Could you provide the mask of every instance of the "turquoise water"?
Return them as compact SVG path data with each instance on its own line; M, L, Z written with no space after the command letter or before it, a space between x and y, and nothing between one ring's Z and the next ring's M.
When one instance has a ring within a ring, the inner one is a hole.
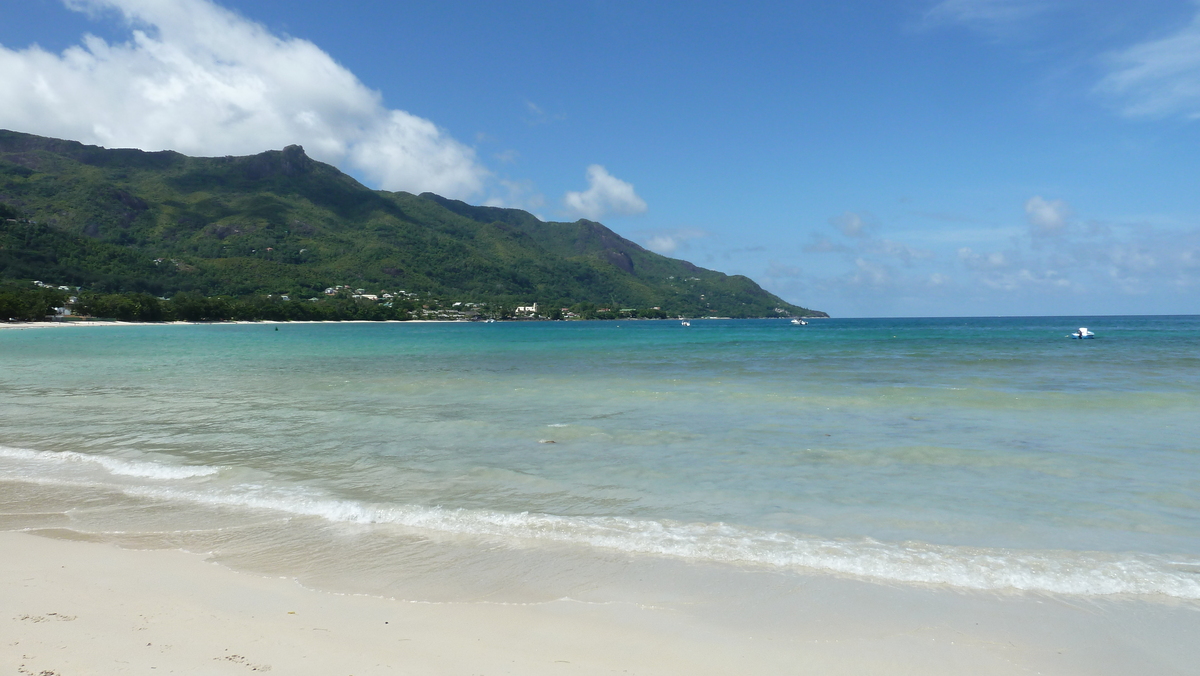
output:
M0 528L53 529L210 550L269 570L323 567L321 575L337 577L339 567L384 580L408 569L487 570L498 586L515 585L533 558L542 566L588 567L586 561L653 558L975 589L1017 589L1079 595L1135 594L1200 599L1200 317L1069 318L821 320L800 328L781 320L666 321L462 324L341 324L113 326L0 331ZM1083 324L1097 333L1095 341L1068 340L1066 335Z

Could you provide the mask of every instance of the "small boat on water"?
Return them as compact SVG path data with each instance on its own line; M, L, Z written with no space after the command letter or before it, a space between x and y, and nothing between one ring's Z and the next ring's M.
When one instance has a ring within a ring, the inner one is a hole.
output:
M682 321L681 324L681 326L688 327L692 326L691 325L689 321Z
M1091 339L1095 338L1095 334L1086 327L1081 327L1075 332L1069 335L1074 339Z
M807 322L805 320L798 318L794 318L791 320L791 324L796 325L807 325Z

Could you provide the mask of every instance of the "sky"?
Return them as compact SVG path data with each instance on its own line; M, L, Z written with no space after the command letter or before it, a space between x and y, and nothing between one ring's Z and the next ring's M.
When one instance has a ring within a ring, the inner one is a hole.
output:
M1161 314L1200 314L1200 0L879 0L724 2L361 0L351 3L310 0L0 0L0 127L101 145L208 155L251 154L295 143L373 188L436 193L474 203L526 209L546 220L593 219L654 251L728 273L746 275L786 300L840 317Z

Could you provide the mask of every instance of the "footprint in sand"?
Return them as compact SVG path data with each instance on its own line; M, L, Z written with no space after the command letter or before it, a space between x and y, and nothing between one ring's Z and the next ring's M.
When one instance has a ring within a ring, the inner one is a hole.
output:
M263 664L253 664L248 659L240 655L233 654L225 656L212 658L217 661L227 661L245 666L253 671L261 671L263 672L271 670L271 666Z
M55 613L48 613L45 615L34 615L26 614L13 618L19 621L26 621L35 623L39 623L51 621L74 621L77 616L70 615L66 615Z

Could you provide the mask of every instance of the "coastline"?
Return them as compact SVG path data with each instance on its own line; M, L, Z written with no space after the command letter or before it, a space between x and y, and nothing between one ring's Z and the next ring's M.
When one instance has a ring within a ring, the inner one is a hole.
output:
M13 330L47 328L113 326L129 327L134 326L201 326L224 325L294 325L317 324L439 324L448 323L463 324L486 323L480 320L444 319L374 320L258 320L254 321L240 320L191 322L187 321L153 322L136 322L102 319L77 319L58 321L0 322L0 330L9 329ZM656 319L652 318L624 318L619 320L603 320L615 322L678 322L681 318ZM554 322L548 319L503 319L496 322L503 323ZM690 321L713 320L727 320L732 318L726 317L693 317L684 319ZM827 317L805 317L809 319L827 319ZM557 320L561 321L580 321L578 320ZM787 319L785 318L767 318L771 319Z
M24 329L82 327L119 326L123 327L140 326L200 326L223 325L288 325L311 324L382 324L439 323L473 323L465 320L423 320L349 320L327 321L307 320L285 321L268 320L254 321L225 321L203 322L174 321L170 322L129 322L117 320L81 320L26 322L0 322L0 330L9 329L15 330Z
M68 531L44 532L0 532L0 596L6 640L0 647L0 662L20 673L52 674L178 672L220 674L259 672L346 674L408 673L643 674L819 673L824 674L1059 674L1188 673L1187 636L1198 612L1193 606L1135 605L1139 630L1128 630L1129 607L1114 613L1104 605L1031 595L970 595L830 579L809 581L789 591L790 602L691 608L632 602L585 603L566 599L541 603L421 602L313 590L290 579L235 571L179 550L127 550Z

